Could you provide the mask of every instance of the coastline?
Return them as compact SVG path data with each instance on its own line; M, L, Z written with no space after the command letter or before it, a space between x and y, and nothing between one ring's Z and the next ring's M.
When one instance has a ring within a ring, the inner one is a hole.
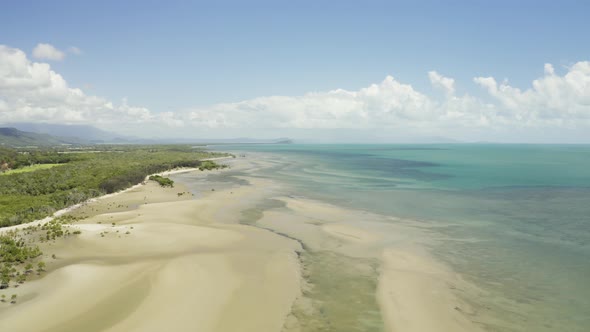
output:
M95 197L80 203L55 211L53 214L42 219L36 220L26 223L0 228L0 235L1 235L12 230L19 230L31 226L37 226L51 221L57 218L73 211L85 205L104 199L110 198L138 188L144 185L148 181L150 176L157 175L167 176L171 175L197 171L199 168L194 168L179 168L151 174L146 176L142 182L116 192ZM232 157L216 157L203 159L200 161L214 161L219 160L232 159Z
M281 186L269 180L240 175L248 184L212 191L206 177L213 172L196 172L193 168L157 173L163 175L187 173L205 180L206 194L198 199L179 194L190 190L180 181L172 188L162 188L155 184L137 185L120 192L99 197L63 212L83 215L89 217L70 226L83 231L79 237L48 245L43 250L58 257L48 263L50 273L42 278L28 282L18 288L20 302L12 307L0 306L0 326L18 332L38 329L41 322L49 328L45 331L76 331L82 328L99 331L159 331L166 328L181 331L198 327L199 331L303 331L328 326L330 319L337 318L344 324L371 324L365 326L387 331L478 331L479 327L467 319L470 309L453 294L452 288L461 287L462 280L424 252L416 249L420 235L413 229L381 222L377 216L308 199L276 196ZM281 207L268 209L252 224L242 224L244 213L269 198L282 202ZM355 315L371 306L380 314L367 323ZM237 170L264 168L264 162L247 161L236 162ZM331 293L331 299L325 297L326 290L335 286L352 287ZM359 274L339 279L349 270ZM320 311L325 311L329 316L318 318ZM33 322L27 319L31 315L40 318ZM391 242L404 243L392 247ZM80 300L79 293L88 294ZM355 287L366 293L362 296Z
M125 210L95 214L70 226L83 232L79 236L42 245L47 255L55 254L56 258L48 262L47 275L19 286L15 291L19 293L19 302L15 305L0 303L0 327L13 332L38 330L51 331L156 331L171 329L176 331L191 330L196 326L205 331L277 331L283 326L292 304L300 292L300 279L297 252L301 249L297 242L257 228L233 224L213 224L211 213L237 205L255 193L256 188L246 186L230 191L211 192L206 199L193 199L187 195L177 195L188 189L180 183L174 188L162 188L152 183L86 204L75 210L80 213L101 207L126 206Z
M344 316L354 315L355 310L368 310L371 306L381 312L383 331L406 332L439 331L443 332L472 331L482 331L481 327L472 322L469 318L473 311L469 304L459 298L452 290L468 291L473 287L463 280L447 266L436 260L424 249L420 239L423 235L415 229L397 224L381 222L381 217L364 211L350 210L324 203L303 198L282 197L278 199L285 203L286 209L265 212L259 223L262 226L301 240L308 252L317 253L321 257L326 251L334 254L332 260L339 263L326 271L328 280L324 281L316 279L318 283L325 282L331 285L338 284L338 276L352 270L356 270L361 278L348 278L341 282L349 287L356 287L362 289L368 280L375 279L374 302L368 297L362 303L346 302L344 296L337 298L346 308L334 308L341 311L334 317L346 322ZM363 298L359 295L350 299L358 302ZM369 326L357 326L357 330L373 328ZM379 262L377 268L370 265L375 261ZM329 264L321 259L320 264ZM346 289L347 292L355 292L351 289Z
M96 202L103 199L107 199L125 193L143 186L150 176L159 174L164 176L193 171L198 170L195 168L185 168L187 169L172 170L164 172L156 173L146 176L143 182L113 193L107 194L92 198L83 202L55 211L52 215L44 218L26 223L0 228L0 235L11 230L20 230L30 226L37 226L51 221L66 214L74 211L82 206Z

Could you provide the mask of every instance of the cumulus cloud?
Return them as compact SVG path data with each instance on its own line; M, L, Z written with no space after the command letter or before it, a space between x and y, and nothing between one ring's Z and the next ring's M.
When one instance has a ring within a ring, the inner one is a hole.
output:
M409 85L401 83L391 76L387 76L382 82L356 91L348 91L340 89L324 92L309 93L302 96L292 97L282 96L262 97L235 103L218 104L207 108L196 109L189 112L188 119L194 126L218 128L223 127L237 128L241 127L260 128L363 128L375 126L393 126L400 122L423 121L435 115L436 109L434 104L427 96L416 91Z
M434 133L453 137L467 131L508 131L520 128L556 129L586 128L590 133L590 62L578 62L569 68L564 76L557 75L552 65L545 64L545 76L532 81L532 87L524 91L511 86L507 82L499 83L492 77L475 77L474 82L485 89L490 99L481 99L468 94L457 96L454 79L443 76L435 71L428 72L428 76L433 86L446 92L444 98L434 98L418 91L413 87L388 76L381 82L356 91L338 90L312 93L294 97L282 96L262 97L235 103L228 103L190 110L185 118L192 126L200 128L274 128L327 129L346 128L355 129Z
M492 77L477 77L473 80L485 89L498 103L498 107L508 113L515 122L522 122L528 124L536 124L549 122L580 121L586 121L590 119L590 62L585 61L576 63L569 68L567 73L563 76L556 75L553 66L545 63L545 76L533 81L531 88L524 90L514 87L505 82L500 84Z
M193 126L203 128L290 128L313 129L334 129L338 128L367 129L375 128L396 130L421 129L454 126L480 126L490 124L497 115L497 111L493 105L486 104L470 95L459 97L451 95L453 91L451 81L439 75L436 82L443 82L449 95L443 100L436 100L416 90L410 85L401 83L392 76L388 76L381 82L354 92L340 89L326 92L311 93L301 96L294 97L278 96L257 98L235 103L216 104L210 107L191 110L186 118Z
M544 71L546 75L554 75L555 73L555 71L553 65L549 63L546 63L544 66Z
M455 83L454 79L446 77L445 77L441 75L435 71L429 71L428 74L431 84L437 88L442 89L447 95L451 95L454 94L455 90L454 83Z
M473 81L487 92L487 97L481 98L457 92L454 79L432 71L427 73L431 84L445 93L443 98L432 97L417 90L411 85L402 82L389 75L382 81L357 90L338 89L295 96L272 96L255 98L233 103L223 103L180 111L155 113L144 107L131 105L124 99L118 104L103 98L86 94L80 89L69 86L62 76L52 70L49 64L30 61L22 50L0 45L0 122L28 121L95 124L105 128L135 128L134 134L149 134L147 130L158 130L161 135L175 136L201 133L224 132L237 137L246 132L258 135L267 132L281 133L293 130L317 131L350 129L368 132L405 133L423 133L458 138L467 132L477 139L488 132L522 132L523 128L533 128L542 134L547 128L554 132L565 128L590 133L590 62L576 62L562 75L558 75L551 64L544 64L544 76L532 81L530 88L522 90L505 82L500 83L493 77L475 77Z
M104 124L157 122L157 118L148 109L129 105L125 98L118 106L103 98L85 94L81 89L69 87L63 77L51 69L50 65L46 63L31 62L23 51L5 46L0 45L0 122L32 121L36 122L79 123Z
M44 43L39 43L33 50L32 54L34 58L45 60L49 60L60 61L65 58L65 53L54 47L53 45Z

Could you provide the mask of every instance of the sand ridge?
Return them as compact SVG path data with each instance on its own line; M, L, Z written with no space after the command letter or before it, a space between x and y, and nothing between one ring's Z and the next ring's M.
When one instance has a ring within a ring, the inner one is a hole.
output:
M275 331L294 332L324 330L353 331L374 330L397 331L478 331L479 327L468 319L471 309L454 294L451 288L466 286L464 281L421 249L424 236L410 221L391 222L369 212L349 209L301 197L282 196L282 186L268 179L247 175L274 166L272 162L248 159L233 162L234 177L249 183L218 190L204 184L198 199L194 199L188 187L178 182L174 188L161 188L152 182L83 205L69 213L88 218L69 227L83 230L80 236L45 244L43 248L47 255L56 254L56 259L47 258L50 274L19 286L19 304L0 306L0 330L19 332L38 331L53 332L84 331ZM255 220L244 220L244 212L264 205L269 198L282 203L276 207L265 208ZM188 174L206 179L210 172L197 172Z
M256 195L254 187L245 186L226 192L222 191L211 193L204 199L195 200L177 193L187 191L180 185L171 190L149 184L135 188L117 196L91 202L75 212L90 217L72 226L83 231L80 236L51 243L43 248L46 253L54 253L58 259L48 261L48 274L42 278L28 282L18 288L19 304L0 306L0 330L13 332L44 331L161 331L167 329L177 331L235 331L238 326L240 331L277 331L281 329L295 299L300 294L300 276L297 252L300 248L299 243L265 230L233 223L217 224L213 218L222 209L227 223L232 217L237 221L241 207Z
M372 275L377 279L376 298L384 324L383 330L395 332L407 332L438 331L445 332L468 331L480 331L481 327L475 324L468 318L473 310L452 291L458 288L466 289L471 286L454 273L448 267L433 259L429 253L422 248L423 235L419 229L409 227L410 222L396 223L379 222L383 216L374 215L369 212L345 209L340 207L303 198L280 197L287 207L264 212L264 216L258 223L263 226L297 238L312 252L332 252L352 259L349 264L342 263L342 269L356 268L360 271L366 268L366 259L374 259L379 261L379 267L374 273L367 269L367 279ZM336 275L346 272L336 267L330 272ZM362 284L362 278L358 278L356 284Z

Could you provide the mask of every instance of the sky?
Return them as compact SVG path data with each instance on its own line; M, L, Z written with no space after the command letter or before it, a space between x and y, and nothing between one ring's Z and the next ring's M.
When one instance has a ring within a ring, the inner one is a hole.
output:
M0 6L0 123L29 122L84 124L139 137L223 138L240 137L270 138L287 136L302 141L337 142L420 142L429 141L565 143L590 143L590 9L589 1L265 1L143 1L4 1Z

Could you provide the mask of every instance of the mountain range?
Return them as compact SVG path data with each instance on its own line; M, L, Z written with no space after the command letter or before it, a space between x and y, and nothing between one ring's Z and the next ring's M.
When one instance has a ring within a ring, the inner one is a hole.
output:
M82 144L87 143L82 140L77 138L69 137L68 138L52 136L52 135L29 132L19 130L15 128L0 128L0 146L18 147L39 146L52 146L61 145Z
M121 135L113 132L105 131L89 125L76 125L54 124L32 123L8 123L0 127L0 146L22 147L31 146L81 145L102 144L216 144L236 144L240 143L259 144L267 144L290 143L292 142L289 138L267 139L236 138L234 139L207 139L185 138L147 139Z

